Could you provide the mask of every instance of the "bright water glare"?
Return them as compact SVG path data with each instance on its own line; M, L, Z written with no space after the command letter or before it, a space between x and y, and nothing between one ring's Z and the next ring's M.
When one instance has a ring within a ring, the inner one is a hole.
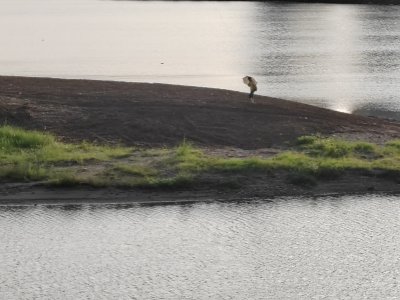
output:
M2 0L0 4L0 66L2 75L44 76L68 78L83 78L145 82L156 82L224 88L248 92L240 79L245 75L252 75L259 81L259 94L296 100L345 112L400 118L400 6L316 4L288 4L256 2L220 2L73 0Z

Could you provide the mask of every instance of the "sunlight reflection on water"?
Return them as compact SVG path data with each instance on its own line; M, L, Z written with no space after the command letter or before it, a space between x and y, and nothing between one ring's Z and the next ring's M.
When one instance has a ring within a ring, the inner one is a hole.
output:
M305 4L287 4L256 2L204 2L60 0L2 0L0 14L0 34L2 41L0 52L1 73L7 75L41 76L148 82L158 82L224 88L248 92L240 79L245 75L254 75L259 83L259 94L296 100L341 111L392 117L399 117L394 111L400 111L400 21L400 6Z

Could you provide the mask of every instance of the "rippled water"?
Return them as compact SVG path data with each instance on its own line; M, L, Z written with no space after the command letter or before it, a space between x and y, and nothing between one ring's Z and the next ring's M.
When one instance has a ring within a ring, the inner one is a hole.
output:
M0 207L0 299L398 299L400 295L400 261L398 253L400 246L400 198L393 196L365 196L315 199L284 199L267 202L226 203L158 206L151 207L122 205L94 206L50 206Z
M259 93L272 96L293 99L341 111L400 118L400 6L313 4L288 4L253 2L218 2L74 0L2 0L0 6L0 60L1 74L16 75L160 82L217 87L247 91L240 79L246 74L254 75L260 84Z

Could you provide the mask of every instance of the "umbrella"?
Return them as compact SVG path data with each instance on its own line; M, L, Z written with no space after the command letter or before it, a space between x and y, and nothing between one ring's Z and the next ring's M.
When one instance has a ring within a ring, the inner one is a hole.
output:
M257 91L257 82L253 77L249 76L244 76L243 79L244 84L245 84L250 87L250 91L249 98L253 104L254 102L254 92Z

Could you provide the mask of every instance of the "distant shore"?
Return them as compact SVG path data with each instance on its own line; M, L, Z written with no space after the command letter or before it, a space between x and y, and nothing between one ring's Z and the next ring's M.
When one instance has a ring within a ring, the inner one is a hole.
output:
M400 4L400 0L270 0L268 1L277 2L288 3L292 2L307 3L321 3L340 4L361 4L388 5L396 5Z
M346 114L295 102L261 96L256 96L256 105L248 101L247 94L226 90L159 84L113 82L109 81L73 80L0 76L0 122L54 134L67 142L87 141L111 145L119 144L147 149L166 147L175 147L185 140L193 143L208 155L225 158L271 157L286 150L292 150L298 137L312 135L328 136L348 140L360 140L382 145L386 142L400 137L400 123L382 119ZM291 176L291 170L272 172L257 172L234 174L235 188L226 185L227 174L208 176L207 183L173 189L96 188L85 186L65 188L47 187L39 183L3 181L0 185L0 204L56 203L168 203L218 200L222 201L287 196L308 196L381 192L396 193L400 192L397 173L391 177L379 172L368 172L349 170L331 180L320 180L312 185L293 184L286 179Z

